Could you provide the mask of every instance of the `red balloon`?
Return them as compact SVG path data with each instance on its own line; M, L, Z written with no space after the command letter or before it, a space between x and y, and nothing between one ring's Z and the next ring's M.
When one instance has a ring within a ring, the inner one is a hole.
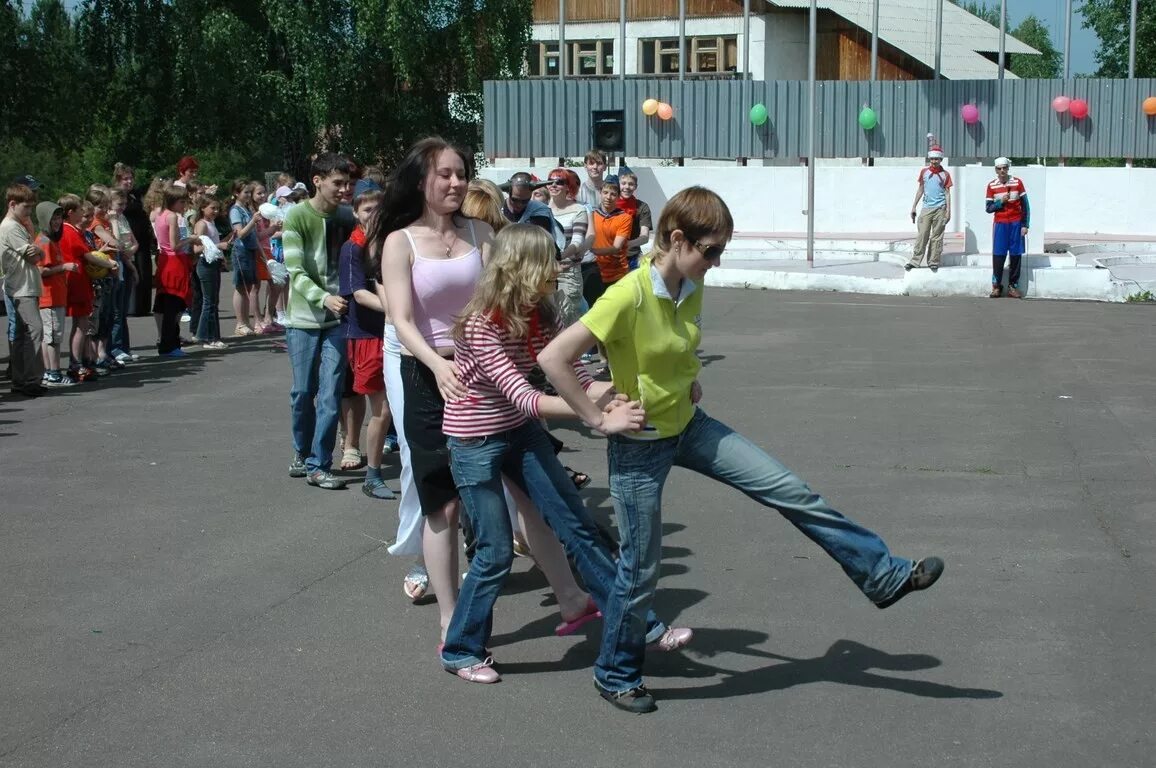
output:
M1082 99L1075 99L1071 102L1069 110L1073 118L1079 120L1086 118L1089 112L1089 107L1086 101Z

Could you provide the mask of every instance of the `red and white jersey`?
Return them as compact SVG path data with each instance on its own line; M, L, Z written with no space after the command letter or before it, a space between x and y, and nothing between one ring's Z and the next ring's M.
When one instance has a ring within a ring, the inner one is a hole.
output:
M1006 182L1000 182L998 176L988 183L986 189L986 201L991 202L1001 198L1003 202L1003 207L995 211L993 220L997 223L1008 223L1022 221L1023 214L1022 198L1026 196L1026 190L1022 181L1015 177L1009 176Z

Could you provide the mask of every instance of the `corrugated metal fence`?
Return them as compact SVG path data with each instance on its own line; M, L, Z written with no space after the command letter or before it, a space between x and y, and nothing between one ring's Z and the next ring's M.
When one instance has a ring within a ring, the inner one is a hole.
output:
M1156 79L1074 79L1065 80L891 81L824 81L817 83L817 155L821 157L918 157L926 153L926 133L935 133L949 157L1156 157L1156 117L1146 117L1140 108L1145 98L1156 95ZM687 81L627 78L624 82L616 79L487 81L484 86L484 151L488 157L580 157L592 146L591 111L624 108L626 155L655 158L796 158L807 156L807 83L803 81ZM1083 121L1052 111L1051 101L1057 95L1086 99L1091 112ZM673 105L674 117L666 121L643 115L640 105L650 97ZM878 125L868 132L860 128L856 118L863 105L870 105L878 114ZM770 119L757 128L748 121L751 105L765 103ZM965 126L959 112L966 103L979 108L979 122Z

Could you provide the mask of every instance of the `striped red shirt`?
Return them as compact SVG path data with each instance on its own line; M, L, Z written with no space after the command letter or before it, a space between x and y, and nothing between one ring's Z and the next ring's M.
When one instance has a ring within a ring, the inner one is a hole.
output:
M553 337L554 333L542 332L532 326L529 339L514 339L506 329L491 317L475 314L466 323L464 340L455 342L455 362L459 369L459 380L469 391L465 398L444 404L443 433L454 437L483 437L516 428L530 419L539 419L539 402L543 394L531 386L526 377L536 363L537 355ZM584 388L588 388L594 380L579 362L575 362L575 370Z

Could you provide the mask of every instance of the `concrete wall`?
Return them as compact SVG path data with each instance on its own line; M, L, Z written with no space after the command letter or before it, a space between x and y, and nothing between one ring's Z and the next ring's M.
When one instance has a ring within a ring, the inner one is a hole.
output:
M1156 216L1151 215L1151 201L1156 199L1156 169L1013 167L1013 173L1024 181L1032 208L1032 224L1028 244L1029 253L1043 253L1045 232L1085 235L1107 234L1156 237ZM806 171L805 167L746 167L742 168L638 167L639 197L650 204L656 217L667 199L684 187L699 184L717 191L730 206L739 234L765 233L770 234L805 233ZM919 165L904 167L816 167L816 232L828 235L848 234L893 235L915 232L909 216ZM989 166L949 166L955 183L949 232L964 233L969 254L990 251L992 216L984 211L984 189L995 173ZM488 168L482 174L499 182L509 178L514 168ZM528 169L544 178L549 168Z

